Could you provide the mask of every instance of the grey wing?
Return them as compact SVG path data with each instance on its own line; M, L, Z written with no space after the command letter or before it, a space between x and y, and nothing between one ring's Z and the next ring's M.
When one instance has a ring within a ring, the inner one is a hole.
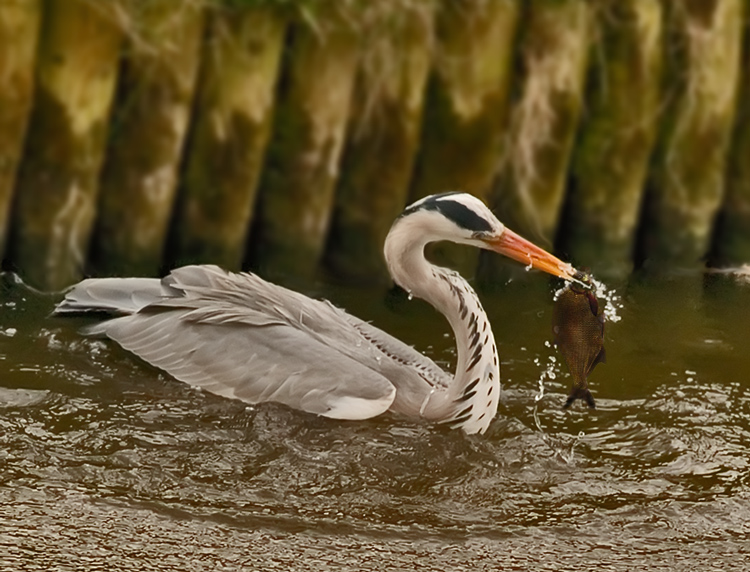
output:
M149 363L166 371L179 380L216 394L252 403L274 401L308 412L339 419L366 419L388 411L397 390L385 377L288 325L271 322L255 327L239 324L213 324L190 321L190 310L171 310L157 313L141 313L114 319L96 326L97 332L104 334Z
M90 326L86 333L110 337L140 357L185 382L219 394L251 402L278 401L299 409L333 417L366 419L390 408L401 413L439 417L443 415L438 396L449 384L451 378L431 360L395 338L331 305L267 282L254 275L228 273L213 265L179 267L162 280L112 278L85 280L73 288L55 311L59 313L100 311L130 314Z

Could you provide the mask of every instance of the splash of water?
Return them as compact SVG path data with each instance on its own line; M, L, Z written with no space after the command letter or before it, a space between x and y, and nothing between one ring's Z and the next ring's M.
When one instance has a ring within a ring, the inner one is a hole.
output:
M618 295L616 290L608 288L604 283L592 277L591 280L595 287L596 296L605 300L604 314L607 321L613 323L618 322L622 319L619 311L623 309L624 305L621 296Z
M539 404L544 397L545 393L545 382L556 379L557 375L558 360L556 356L549 354L546 359L546 364L537 381L538 385L538 391L534 399L534 405L532 414L535 426L542 435L546 443L555 453L559 458L567 464L573 464L575 461L575 448L585 437L585 433L582 431L570 442L560 436L549 434L542 425L539 415ZM543 361L537 356L533 361L534 364L541 367ZM548 348L552 348L552 344L548 341L544 341L544 345Z
M557 363L557 358L553 355L548 355L546 366L538 378L538 391L534 398L535 402L533 411L533 415L536 427L541 432L545 433L538 418L538 403L544 398L545 392L545 380L555 380L557 375L555 370ZM533 363L538 366L541 366L541 361L539 357L535 357ZM548 341L543 342L547 348L551 348L552 344Z

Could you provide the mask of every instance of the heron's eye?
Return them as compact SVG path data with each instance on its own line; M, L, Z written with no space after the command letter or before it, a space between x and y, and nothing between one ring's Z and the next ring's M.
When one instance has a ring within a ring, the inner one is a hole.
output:
M489 231L476 231L472 233L472 239L481 240L486 240L490 238L495 234Z

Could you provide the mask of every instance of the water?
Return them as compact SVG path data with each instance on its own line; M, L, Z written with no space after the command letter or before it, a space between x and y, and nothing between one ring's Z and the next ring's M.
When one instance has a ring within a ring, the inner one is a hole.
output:
M589 412L579 402L566 412L561 409L572 380L549 342L553 286L537 274L506 286L497 296L483 296L501 350L504 396L498 417L485 435L468 437L457 431L391 416L358 423L327 420L272 404L253 407L196 391L150 368L109 343L82 338L75 332L81 321L48 318L56 297L32 292L5 279L0 301L0 570L512 570L579 570L596 565L597 570L710 570L743 569L750 554L750 285L730 275L637 279L615 286L619 299L605 336L609 363L598 366L589 381L599 409ZM413 344L449 368L455 357L447 324L422 302L379 292L322 287L315 291Z

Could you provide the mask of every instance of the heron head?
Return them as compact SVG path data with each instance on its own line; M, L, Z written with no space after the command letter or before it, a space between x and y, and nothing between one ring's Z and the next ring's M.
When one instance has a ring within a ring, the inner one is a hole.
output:
M428 196L412 204L404 210L400 218L409 218L419 225L426 242L446 240L497 252L512 259L566 280L575 280L580 274L570 264L566 263L505 227L481 200L467 193L453 192Z

